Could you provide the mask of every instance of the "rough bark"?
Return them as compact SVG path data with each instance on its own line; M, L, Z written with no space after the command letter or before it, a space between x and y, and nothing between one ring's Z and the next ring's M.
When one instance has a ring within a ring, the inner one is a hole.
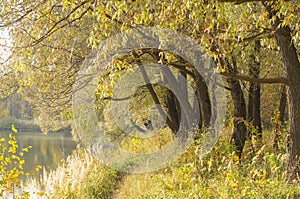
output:
M245 100L243 91L239 80L236 79L229 76L227 78L228 87L229 86L232 99L234 107L233 120L234 127L233 129L233 133L231 138L231 142L235 147L236 154L241 158L241 157L247 136L247 128L245 122L247 118L247 113ZM229 59L223 58L219 59L220 63L222 66L226 66L227 69L229 74L237 75L237 64L234 55L231 56L232 62L231 64L228 60Z
M236 148L237 155L241 158L242 153L245 143L246 139L247 129L245 124L246 118L246 106L243 92L239 81L232 79L227 79L228 84L231 89L230 91L232 98L234 106L234 127L232 137L232 142Z
M227 82L230 88L230 91L234 107L234 111L233 120L234 126L233 133L231 139L232 144L235 146L236 153L241 159L241 157L247 136L247 130L245 122L247 118L247 113L245 100L243 91L241 86L240 81L237 80L233 78L227 78ZM221 59L221 64L227 66L228 72L232 74L237 74L237 64L234 55L231 56L232 62L233 63L229 63L229 61L225 59Z

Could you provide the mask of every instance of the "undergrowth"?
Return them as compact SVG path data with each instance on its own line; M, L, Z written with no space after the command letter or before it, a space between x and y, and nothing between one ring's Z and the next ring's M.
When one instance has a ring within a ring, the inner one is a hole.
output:
M175 163L164 169L154 173L136 174L127 176L116 197L117 199L126 198L235 198L285 198L300 198L300 188L298 185L288 184L285 178L285 167L286 157L283 145L279 150L272 150L272 144L268 137L273 137L268 131L265 134L266 138L260 145L253 149L253 143L249 142L245 149L244 157L240 161L235 154L231 145L228 141L229 139L228 134L223 135L211 153L201 159L199 157L198 143L191 147L184 156L183 156Z
M179 158L177 162L171 164L167 167L156 172L139 174L129 174L125 175L102 165L96 161L91 156L84 152L78 153L71 156L56 170L44 175L47 176L42 179L42 183L45 189L45 194L50 198L127 198L193 198L300 198L300 189L299 185L287 183L285 177L285 170L286 154L283 144L276 151L272 147L272 135L269 131L264 133L265 138L263 142L254 146L252 142L248 141L241 161L235 154L229 141L229 132L223 134L211 153L201 159L199 157L199 146L202 143L194 143L185 154Z
M43 198L63 199L64 198L72 199L83 198L95 199L102 198L108 198L112 195L122 176L122 173L102 165L97 161L88 153L84 150L78 149L74 154L70 156L58 166L58 168L49 172L48 173L45 169L40 179L31 179L31 188L35 187L44 190Z

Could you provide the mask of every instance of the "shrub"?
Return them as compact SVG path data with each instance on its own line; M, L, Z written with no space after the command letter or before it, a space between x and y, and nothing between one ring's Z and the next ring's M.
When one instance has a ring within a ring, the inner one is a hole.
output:
M24 148L19 149L19 146L15 135L17 131L13 124L12 127L12 133L10 133L8 139L0 138L0 174L1 172L0 181L0 197L5 197L3 196L11 194L15 198L28 198L30 197L29 193L23 190L24 187L26 187L26 184L22 184L20 180L21 177L30 175L30 173L25 173L23 166L25 164L24 153L28 152L31 146ZM16 188L21 191L17 194Z

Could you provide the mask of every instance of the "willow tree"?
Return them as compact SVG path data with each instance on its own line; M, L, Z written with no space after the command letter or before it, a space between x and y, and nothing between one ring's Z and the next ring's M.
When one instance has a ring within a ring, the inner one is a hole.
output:
M216 11L214 6L203 2L188 2L184 4L179 1L174 1L170 4L166 2L148 2L142 1L124 2L102 2L94 1L72 2L66 1L56 2L52 1L31 3L31 2L16 1L14 5L8 6L7 12L12 15L5 19L6 23L2 26L11 26L11 34L13 38L14 56L11 63L17 69L12 71L12 75L19 74L18 83L18 90L34 104L42 125L53 126L52 120L56 118L61 119L61 112L65 112L70 103L70 93L78 67L88 53L91 47L97 49L97 45L107 38L123 30L145 26L162 27L178 31L193 37L199 42L203 42L207 49L215 53L215 49L209 49L210 43L218 43L220 39L211 39L205 36L206 32L218 37L219 31L227 22L221 21L219 25L213 19L216 15L221 19L226 13L220 10L226 7L220 7ZM207 126L210 120L209 105L208 100L202 103L202 117ZM240 153L244 142L237 141ZM23 9L15 14L11 14L21 5ZM234 140L239 140L239 135L235 129ZM199 79L199 74L193 74L194 78ZM219 51L217 55L221 55L223 51ZM243 132L241 137L246 137ZM228 13L233 10L227 9Z

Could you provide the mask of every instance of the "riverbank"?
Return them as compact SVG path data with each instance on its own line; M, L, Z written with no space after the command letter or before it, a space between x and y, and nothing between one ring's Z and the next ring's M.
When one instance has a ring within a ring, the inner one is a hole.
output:
M13 124L19 132L42 132L41 128L37 125L35 124L33 120L23 120L17 119L13 117L7 116L6 116L0 119L0 131L10 131L12 127ZM63 128L59 130L55 131L49 131L52 132L71 132L71 127L69 126L70 127Z
M191 146L184 155L180 157L177 161L156 172L136 174L126 174L112 169L101 164L90 155L83 150L77 152L71 156L56 169L48 173L44 173L44 177L40 179L40 184L44 189L45 198L102 198L106 199L115 198L119 199L142 198L254 198L298 198L300 194L300 187L296 184L288 184L285 177L286 157L283 143L280 143L279 150L274 150L270 141L273 137L272 132L264 132L265 138L264 142L253 151L253 147L249 142L245 148L245 153L249 153L240 162L229 142L230 130L226 134L222 135L214 150L204 158L199 159L199 144L198 142Z
M39 199L48 198L56 199L67 198L101 198L105 199L112 198L116 189L124 177L123 173L112 169L101 164L83 149L78 149L74 154L68 157L57 169L50 171L44 170L43 175L38 179L32 179L27 188L31 195L39 195Z
M41 130L39 126L35 124L33 120L23 120L17 119L13 117L9 116L5 116L0 119L0 130L3 131L10 131L12 127L13 124L17 130L20 131L26 131L37 132L41 132Z

